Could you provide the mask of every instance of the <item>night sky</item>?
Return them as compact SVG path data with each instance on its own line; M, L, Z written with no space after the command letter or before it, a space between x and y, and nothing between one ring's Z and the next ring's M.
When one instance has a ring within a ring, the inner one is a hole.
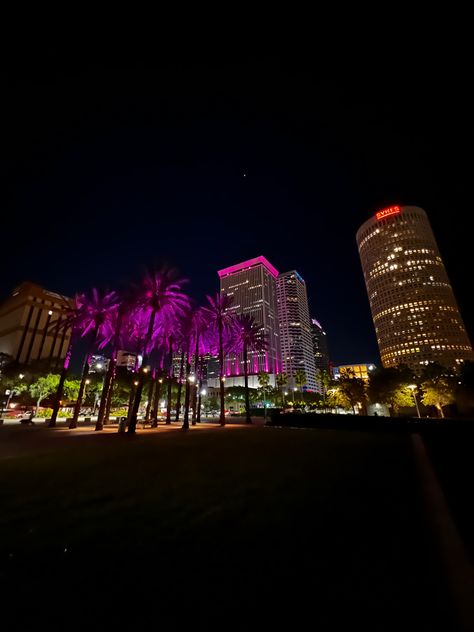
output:
M18 282L28 279L67 295L95 286L112 288L137 278L148 263L171 262L190 280L189 291L198 301L218 289L217 269L263 254L280 272L296 268L307 283L311 312L328 332L331 357L335 364L363 361L380 362L355 240L356 229L377 210L393 204L419 205L427 211L471 338L474 330L473 316L468 307L472 284L471 233L466 224L471 212L472 152L472 114L471 83L450 68L412 60L388 65L382 70L350 63L324 70L311 57L285 56L245 57L137 55L132 60L125 52L104 55L62 46L16 52L6 65L3 104L6 108L2 122L2 255L0 293L4 298Z

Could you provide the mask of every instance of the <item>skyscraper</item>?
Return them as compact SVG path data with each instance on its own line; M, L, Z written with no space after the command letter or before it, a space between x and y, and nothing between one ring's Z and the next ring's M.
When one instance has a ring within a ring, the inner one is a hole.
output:
M388 367L400 364L406 364L414 369L433 361L449 367L458 365L466 360L474 360L474 355L456 301L427 216L423 209L413 206L394 206L380 211L360 227L356 237L383 367Z
M319 370L323 370L330 371L330 363L327 338L327 335L318 320L311 318L311 331L316 372Z
M261 371L269 372L271 384L275 384L275 374L280 371L280 352L276 289L276 280L279 272L262 256L254 258L218 271L221 292L233 298L233 305L231 309L235 314L247 314L252 316L264 332L267 343L267 350L263 352L257 352L249 350L249 386L254 387L258 386L257 374ZM243 385L243 357L234 355L226 358L225 365L226 385Z
M306 377L306 389L313 391L317 391L316 374L308 302L305 282L297 271L294 270L280 274L277 281L278 315L280 330L280 338L282 365L282 371L287 374L290 386L295 387L295 375L298 370L304 370Z

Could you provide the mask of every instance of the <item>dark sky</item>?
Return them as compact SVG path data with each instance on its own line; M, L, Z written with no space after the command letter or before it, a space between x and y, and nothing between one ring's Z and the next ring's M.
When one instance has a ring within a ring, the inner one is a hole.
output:
M174 263L190 281L189 291L200 300L218 288L217 269L263 254L281 271L296 268L307 282L311 312L327 329L333 363L380 361L355 241L356 229L377 210L391 204L417 204L428 212L470 335L474 329L473 316L468 307L472 282L471 243L472 117L471 80L448 64L441 65L426 58L392 62L382 69L353 63L323 69L310 57L276 55L221 58L195 54L169 57L144 53L131 57L123 52L86 51L64 45L14 52L6 66L3 103L6 108L2 124L2 254L0 294L5 297L18 282L29 279L67 295L94 286L115 286L138 276L147 263L164 260Z

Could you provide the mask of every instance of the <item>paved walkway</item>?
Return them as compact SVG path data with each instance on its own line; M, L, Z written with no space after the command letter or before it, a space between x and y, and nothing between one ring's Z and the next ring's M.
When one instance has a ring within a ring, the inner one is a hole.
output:
M0 428L0 458L5 458L4 472L15 473L13 458L40 452L51 453L81 446L84 458L35 461L37 476L24 458L16 484L36 535L44 529L45 545L38 534L37 540L44 551L37 561L16 562L8 575L11 587L34 572L34 586L41 586L41 571L46 562L55 606L75 607L75 615L88 613L97 587L103 612L118 626L123 616L129 621L172 623L186 614L228 629L265 629L283 622L292 629L338 630L342 624L373 630L469 630L456 622L456 569L447 569L442 553L453 542L452 525L442 534L435 523L445 520L450 510L435 500L440 493L419 457L419 445L414 451L410 437L339 431L284 430L233 423L222 429L214 422L190 428L189 442L178 425L141 430L133 437L119 435L112 426L97 434L91 427L49 429L42 426ZM60 560L48 552L67 537L76 556L65 547ZM14 527L23 529L23 503L10 498L18 514ZM130 439L126 449L108 450ZM44 604L47 593L41 587L37 594ZM8 478L3 477L4 493L8 492ZM465 594L460 609L470 605ZM43 502L52 514L42 515ZM122 493L117 482L121 480L127 484Z

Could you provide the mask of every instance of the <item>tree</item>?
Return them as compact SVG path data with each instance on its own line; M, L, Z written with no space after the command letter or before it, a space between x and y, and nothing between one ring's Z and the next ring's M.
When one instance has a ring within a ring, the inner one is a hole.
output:
M259 387L262 389L263 393L264 415L264 419L266 419L266 389L267 391L269 385L270 377L268 373L262 371L258 373L258 377Z
M322 368L324 369L318 369L318 374L317 378L321 385L322 395L322 401L324 408L326 408L327 392L328 388L331 386L333 379L329 370Z
M80 380L75 379L73 380L66 380L64 384L64 388L63 392L67 400L72 401L76 400L79 392L80 386Z
M57 388L59 383L60 377L58 374L47 374L47 375L39 378L29 386L29 393L36 399L36 406L35 417L38 413L39 407L42 401L54 392Z
M337 413L337 408L350 409L351 405L349 400L341 388L337 385L332 385L327 390L327 396L326 401L330 408L335 408Z
M264 351L267 347L266 339L260 325L255 320L251 315L240 315L236 318L235 337L235 351L238 353L243 352L244 374L245 402L246 423L252 423L250 415L249 389L248 384L248 352L251 351L257 352Z
M369 375L369 383L367 391L369 399L372 403L377 403L386 404L389 408L391 414L397 414L400 407L413 407L414 403L413 397L408 387L414 380L412 373L408 367L401 365L398 367L378 368Z
M435 406L442 419L444 415L443 407L454 402L455 398L456 380L449 370L441 366L436 363L432 363L425 368L422 375L422 390L423 388L422 403L425 405Z
M214 297L207 296L208 304L203 310L208 318L211 328L211 348L214 354L217 354L219 359L220 405L220 425L225 426L225 398L224 383L225 379L224 358L225 354L232 351L234 339L235 325L235 320L230 310L233 303L233 298L224 294L216 293Z
M278 373L276 376L276 384L280 391L281 401L282 408L284 406L284 402L283 391L284 387L286 387L288 383L288 377L286 373L282 372L283 373Z
M303 386L306 384L307 380L305 372L303 369L298 369L295 374L295 383L297 387L299 387L302 395L302 399L304 402L303 391Z
M352 408L354 414L356 414L356 405L361 404L364 408L366 400L366 386L364 381L360 378L356 378L353 371L348 370L341 374L338 380L338 388L347 400Z
M106 344L111 320L119 302L115 292L106 292L102 293L93 288L90 295L80 294L76 295L74 305L65 308L65 319L60 318L54 325L56 329L71 329L71 337L69 346L66 353L55 396L50 424L50 428L55 426L57 416L69 367L70 360L77 333L89 338L87 349L84 360L80 386L72 420L69 427L73 428L77 427L77 420L79 415L85 384L89 369L90 356L97 344L99 348Z
M129 434L134 434L136 430L137 417L141 399L145 376L148 369L149 356L156 342L156 335L161 326L168 328L170 324L175 323L183 316L189 308L189 299L182 291L182 287L187 279L179 278L176 270L164 267L160 271L152 269L146 274L137 290L137 305L142 315L147 318L147 331L142 350L143 361L139 374L128 431Z
M215 396L211 396L206 399L204 403L204 409L207 415L208 414L214 414L218 412L219 410L219 401L217 397Z

